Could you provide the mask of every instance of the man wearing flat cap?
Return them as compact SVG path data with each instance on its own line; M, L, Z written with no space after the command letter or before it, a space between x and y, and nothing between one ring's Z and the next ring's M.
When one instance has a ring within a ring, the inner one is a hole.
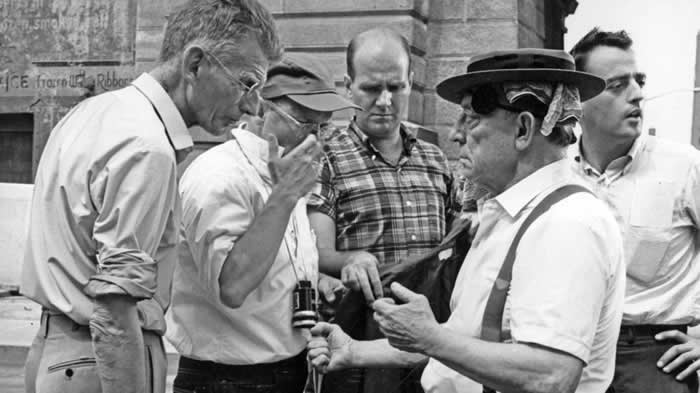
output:
M309 350L313 364L322 371L357 366L403 366L428 361L421 382L426 392L604 392L612 379L615 351L624 294L624 271L621 234L610 211L587 190L576 184L566 157L567 146L575 140L572 127L581 116L581 101L593 97L605 87L602 80L592 75L574 71L573 59L563 51L524 48L472 57L465 74L448 79L436 86L440 97L462 106L463 113L451 138L462 145L460 153L468 178L491 193L478 204L479 226L469 253L460 270L451 301L452 315L444 325L436 323L426 299L394 282L391 287L395 299L380 299L373 303L374 317L388 340L369 342L353 341L336 326L322 323L313 328Z
M314 299L319 291L329 302L341 281L325 276L319 277L315 236L310 228L306 211L306 196L316 181L321 150L317 135L320 125L330 119L333 111L353 107L352 103L336 94L332 78L326 66L314 57L302 54L287 54L282 62L269 68L262 92L264 114L261 134L257 135L242 127L232 130L233 139L211 149L197 157L183 174L179 186L183 207L182 238L172 291L172 305L168 315L168 337L181 355L178 373L174 383L175 392L271 392L302 392L307 374L305 352L306 340L295 314L295 295L300 288L308 288Z

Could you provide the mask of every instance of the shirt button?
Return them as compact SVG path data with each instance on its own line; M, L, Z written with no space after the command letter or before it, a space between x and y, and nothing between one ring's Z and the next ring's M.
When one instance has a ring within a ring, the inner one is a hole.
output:
M406 206L410 207L412 206L412 202L410 201L406 201Z
M418 237L414 234L410 236L411 240L415 241L417 238Z

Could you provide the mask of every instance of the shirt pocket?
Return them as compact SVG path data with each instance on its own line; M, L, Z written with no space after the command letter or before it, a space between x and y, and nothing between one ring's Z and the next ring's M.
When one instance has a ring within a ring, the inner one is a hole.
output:
M670 231L672 224L674 200L673 195L673 183L667 180L655 179L648 179L635 182L633 201L630 211L630 217L628 231L625 237L625 251L628 259L627 270L627 275L644 283L648 283L653 280L660 268L663 259L668 249L670 240Z

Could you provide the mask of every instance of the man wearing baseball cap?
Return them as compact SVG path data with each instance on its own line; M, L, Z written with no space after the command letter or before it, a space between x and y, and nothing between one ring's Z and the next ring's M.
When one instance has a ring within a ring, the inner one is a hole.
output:
M169 327L167 336L181 355L178 373L174 383L175 392L238 392L244 385L247 392L302 392L307 374L302 327L314 322L313 301L298 315L299 301L309 294L315 299L317 291L330 302L341 281L324 276L319 279L316 243L306 215L306 195L316 181L321 148L316 135L321 124L329 120L334 111L354 106L336 93L332 77L326 66L313 56L289 53L282 61L269 69L263 90L263 125L259 136L242 127L232 130L233 139L208 150L195 159L182 176L179 186L183 207L182 238L172 291L172 305L167 317ZM297 317L305 311L312 315L303 321Z
M426 392L454 393L509 392L604 392L612 379L617 338L624 294L624 270L621 234L609 209L588 191L575 183L566 155L567 146L575 140L572 127L581 116L581 101L597 95L604 87L603 79L575 70L573 58L561 50L523 49L489 53L471 58L466 74L447 79L436 87L440 97L462 106L463 111L451 138L462 145L460 153L468 178L491 193L478 203L479 228L459 273L451 301L452 315L442 326L435 321L426 298L395 283L390 286L395 299L379 299L373 303L374 316L387 340L369 343L353 341L335 326L322 323L313 328L309 354L315 366L331 370L346 367L389 365L402 366L428 361L421 382Z

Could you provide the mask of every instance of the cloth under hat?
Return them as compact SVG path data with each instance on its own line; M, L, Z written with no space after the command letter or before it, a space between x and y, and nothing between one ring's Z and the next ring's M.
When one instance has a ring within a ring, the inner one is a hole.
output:
M261 95L265 100L285 96L303 106L317 111L328 112L349 108L361 109L359 107L337 93L332 75L327 66L315 56L302 53L287 53L282 60L269 68L267 75L267 82L263 87Z
M573 135L573 130L575 123L581 119L582 111L580 96L577 88L569 86L563 83L554 84L547 82L504 82L502 85L506 99L510 104L514 104L517 100L527 96L531 97L548 107L547 113L544 117L540 131L545 136L549 136L556 125L569 135Z

